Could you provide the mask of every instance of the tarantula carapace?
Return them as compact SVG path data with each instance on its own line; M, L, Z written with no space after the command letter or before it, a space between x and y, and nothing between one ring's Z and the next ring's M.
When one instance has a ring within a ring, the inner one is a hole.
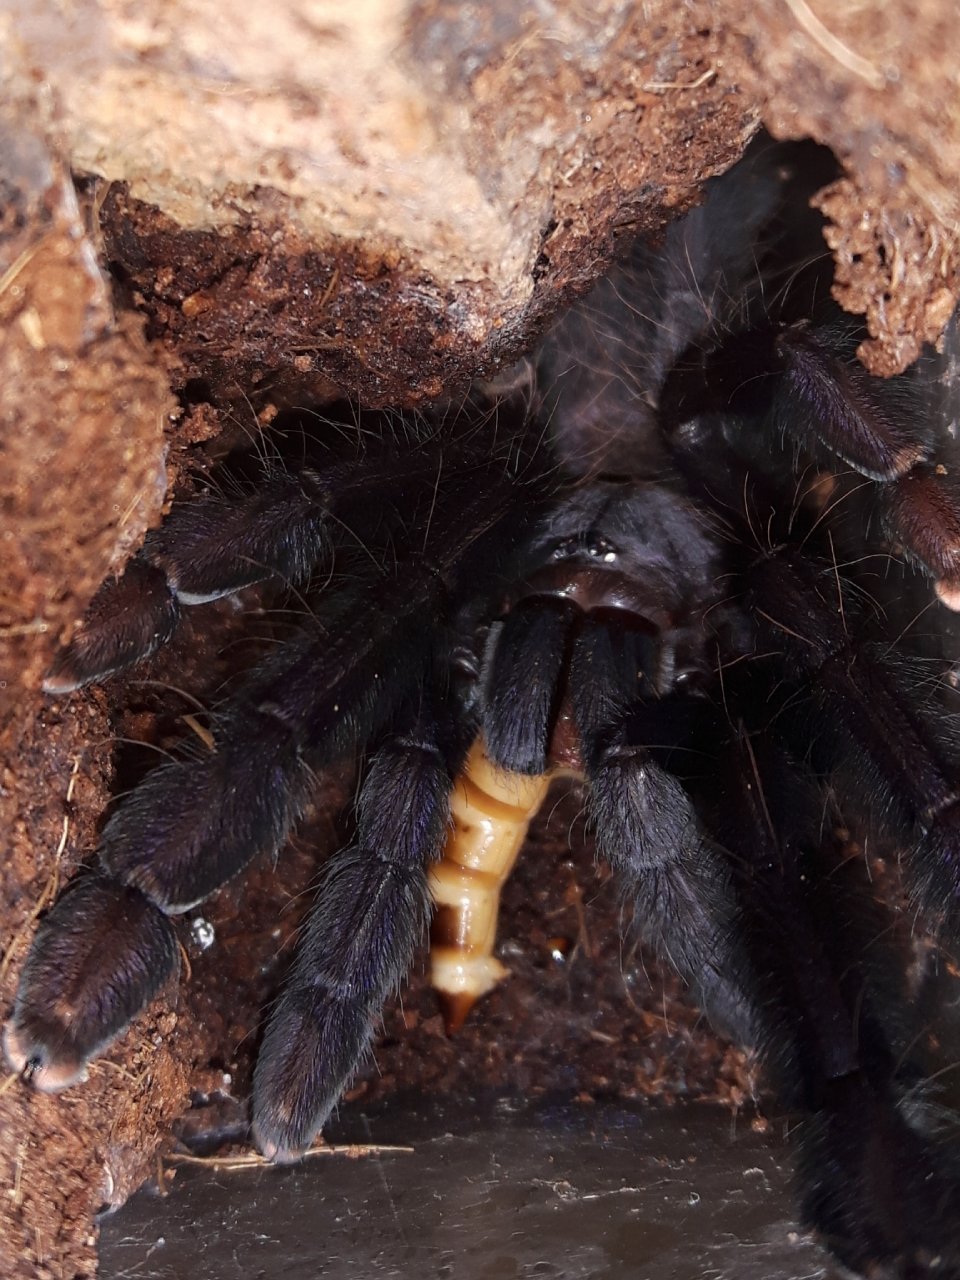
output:
M40 1088L66 1088L178 967L172 916L199 902L259 855L275 856L308 799L320 766L358 750L367 755L353 845L330 860L286 985L268 1020L255 1078L252 1123L259 1148L275 1160L296 1157L322 1127L367 1048L381 1003L403 976L428 920L457 777L473 787L482 750L508 793L561 768L582 775L601 854L619 875L638 930L677 966L714 1022L760 1052L783 1101L797 1111L802 1213L849 1266L911 1275L960 1275L960 1163L921 1098L920 1045L900 930L856 858L843 858L829 832L841 823L895 849L916 912L954 938L960 918L960 824L949 688L932 676L938 630L908 623L960 601L960 505L937 453L932 377L873 381L855 360L858 333L825 303L819 254L798 266L781 155L767 147L709 186L704 202L616 272L547 339L527 388L412 424L398 418L312 453L308 464L267 466L255 486L220 488L175 509L118 582L106 585L47 683L61 693L143 657L172 634L180 610L272 576L294 585L310 606L290 639L250 674L215 717L215 752L162 765L118 805L103 831L97 872L78 879L41 924L4 1040L9 1061Z

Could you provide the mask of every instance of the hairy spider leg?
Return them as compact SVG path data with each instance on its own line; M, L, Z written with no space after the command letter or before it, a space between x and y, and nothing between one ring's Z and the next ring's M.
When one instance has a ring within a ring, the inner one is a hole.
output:
M56 1093L86 1079L88 1061L103 1051L179 969L179 948L170 917L136 889L97 875L79 877L41 923L21 975L13 1014L3 1030L3 1050L9 1064L37 1089Z
M170 640L180 620L180 606L205 603L233 593L276 574L290 582L301 582L329 550L327 519L330 490L314 472L295 477L277 471L266 473L257 492L239 496L210 491L192 503L176 504L161 528L149 532L143 547L119 578L109 579L98 590L70 642L57 655L43 685L46 693L62 695L145 659Z
M861 858L848 858L833 833L816 830L816 782L801 763L789 756L773 732L749 734L741 727L718 756L716 772L701 783L697 798L712 827L738 853L732 864L742 905L738 934L749 958L766 1021L759 1047L782 1101L801 1116L792 1136L798 1153L797 1176L803 1221L819 1232L837 1256L859 1272L883 1264L908 1271L927 1254L947 1253L956 1245L960 1218L960 1165L951 1146L909 1101L923 1079L922 1025L912 1004L905 975L909 948L886 904L874 900Z
M930 920L940 922L954 938L960 928L960 795L956 765L929 709L925 713L921 693L898 680L878 641L871 642L869 622L849 597L838 605L838 583L831 566L804 561L783 547L776 555L759 559L752 570L748 597L756 612L760 642L781 650L813 702L840 759L861 766L845 772L865 779L858 785L859 797L877 821L905 840L901 861L913 894Z
M383 1002L409 970L415 946L426 933L430 910L428 870L441 856L449 819L449 797L476 725L447 706L435 717L423 706L404 732L396 732L373 758L360 793L355 844L335 855L326 867L315 906L303 929L292 968L268 1022L254 1077L253 1130L257 1144L266 1157L279 1162L299 1158L322 1127L346 1087L369 1044Z
M785 436L813 436L858 472L876 482L875 492L885 529L904 555L932 579L937 596L951 609L960 609L960 489L945 467L936 464L937 444L929 422L930 409L910 375L886 381L869 376L857 359L848 328L835 325L816 328L794 325L783 327L774 339L775 360L783 370L769 410L772 429Z
M350 463L332 462L322 469L302 468L294 475L277 467L265 468L253 490L235 492L232 485L212 489L190 502L176 504L160 527L148 532L142 549L119 577L106 580L95 595L70 642L57 655L42 687L49 694L67 693L144 660L171 639L181 618L181 607L208 603L274 577L289 587L304 584L312 574L328 572L336 552L367 507L376 510L409 485L423 482L437 470L441 456L439 445L430 442L420 447L352 459Z
M806 322L776 325L738 335L700 362L692 377L690 367L679 364L663 389L662 420L669 436L681 424L708 413L727 415L729 435L737 436L730 417L744 416L755 439L809 449L829 467L839 459L853 469L857 483L869 482L884 531L900 553L931 580L938 598L951 609L960 609L960 484L937 459L940 444L932 427L933 405L930 392L913 372L886 381L869 375L856 358L857 331L848 321L811 325ZM851 476L844 483L848 490L856 487Z

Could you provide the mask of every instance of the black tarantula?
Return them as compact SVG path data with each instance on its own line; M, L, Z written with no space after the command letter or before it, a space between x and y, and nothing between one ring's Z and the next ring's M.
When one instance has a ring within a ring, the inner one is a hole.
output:
M854 358L860 334L827 300L820 252L804 259L782 153L767 145L709 187L702 204L610 276L545 342L532 389L414 426L386 426L301 467L266 467L253 488L211 492L175 509L118 581L105 586L47 684L62 693L142 658L170 638L181 610L273 576L298 586L311 608L291 639L252 671L215 718L215 752L162 765L118 806L102 832L98 872L79 878L44 920L26 964L5 1044L8 1060L40 1089L72 1085L178 967L173 917L205 898L257 856L275 856L311 795L317 768L359 750L367 756L354 845L331 859L285 987L268 1020L254 1081L253 1130L260 1149L275 1161L296 1158L319 1132L366 1051L381 1004L405 973L430 917L430 881L443 851L456 779L470 773L478 739L507 787L561 768L583 776L601 855L619 875L638 929L678 967L714 1023L759 1052L783 1103L796 1112L801 1212L847 1267L873 1274L960 1276L960 1165L924 1080L914 972L902 943L917 918L954 941L960 921L960 821L949 685L930 675L944 630L908 624L960 605L960 501L938 454L936 377L872 380ZM841 825L895 854L913 913L905 930L869 885L865 860L846 856L831 832Z

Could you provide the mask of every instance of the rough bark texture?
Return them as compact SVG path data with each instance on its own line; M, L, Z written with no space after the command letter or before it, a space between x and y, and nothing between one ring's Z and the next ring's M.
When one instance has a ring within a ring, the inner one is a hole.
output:
M702 180L732 164L761 120L778 136L810 136L832 146L846 173L822 198L843 303L869 316L873 367L901 368L948 317L958 290L956 177L960 147L954 18L949 0L898 0L877 23L868 6L816 15L804 0L773 6L617 2L596 5L298 0L261 9L213 0L80 0L69 6L10 0L0 18L0 77L7 94L0 125L0 364L3 392L0 491L0 839L3 843L0 996L6 1006L36 918L93 843L109 791L113 734L164 746L183 711L131 680L53 703L37 692L54 644L67 633L99 581L136 546L186 462L202 466L221 427L247 433L286 405L316 403L343 389L371 403L416 403L492 371L529 347L552 314L600 273L622 238L653 230L694 199ZM227 1071L242 1094L261 1002L276 980L297 915L280 907L312 879L316 856L303 836L285 860L279 884L259 872L244 899L234 886L208 908L220 941L194 958L194 982L155 1005L78 1090L60 1099L36 1098L10 1079L0 1087L0 1272L10 1277L92 1275L95 1208L122 1199L143 1176L190 1091L217 1092ZM444 1041L421 986L389 1020L383 1080L421 1078L440 1088L461 1068L525 1088L559 1078L549 1050L565 1035L572 990L543 957L550 911L571 911L563 867L549 892L517 881L513 936L528 940L517 985L493 997L481 1023L454 1047ZM621 978L616 905L608 900L588 932L603 943L580 949L576 981L602 992L600 1019L578 1029L584 1089L642 1089L641 1062L670 1094L718 1077L722 1094L744 1090L744 1070L710 1039L689 1042L693 1016L680 1005L665 1039L656 985L640 998ZM172 651L139 677L171 681L206 696L229 665L220 655L237 624L231 606L218 606L185 630ZM321 847L336 843L329 816L319 816ZM544 855L564 863L565 828ZM344 796L331 786L329 813Z
M519 354L562 297L592 279L610 252L615 228L654 229L669 208L690 200L703 176L732 162L758 121L752 104L715 70L736 40L690 12L617 0L590 6L436 3L289 3L264 12L224 10L218 0L109 7L80 3L65 22L26 0L17 28L24 62L39 62L56 81L58 118L74 168L111 184L102 199L105 245L161 335L198 375L249 389L255 379L298 373L300 398L316 400L332 381L373 401L398 403L431 396Z
M871 337L859 353L871 370L885 375L900 371L915 360L923 342L937 342L956 304L960 287L960 97L957 68L960 51L956 8L939 0L907 0L881 6L808 4L806 0L787 0L783 7L733 2L724 12L743 35L744 64L736 70L741 89L762 103L763 124L778 138L812 138L833 148L845 175L822 193L817 203L830 222L825 238L836 259L835 296L848 311L866 316Z

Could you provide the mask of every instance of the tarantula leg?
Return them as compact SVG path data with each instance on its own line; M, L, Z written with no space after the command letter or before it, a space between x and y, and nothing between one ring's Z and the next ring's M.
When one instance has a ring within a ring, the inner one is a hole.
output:
M877 1264L906 1267L888 1274L909 1275L927 1249L953 1257L960 1229L960 1160L909 1105L909 1092L917 1078L907 1059L915 1036L891 983L885 928L874 917L863 921L858 898L852 920L833 902L838 868L819 851L813 785L769 738L731 731L710 709L697 741L715 743L710 770L691 761L684 781L650 772L647 753L636 747L631 763L621 735L605 732L592 763L594 821L607 833L602 852L628 878L641 928L693 984L712 1019L760 1052L775 1078L782 1101L803 1114L794 1134L800 1153L798 1173L805 1219L857 1273L870 1273ZM647 709L639 706L627 719L627 741L645 736ZM613 761L624 776L620 785L606 786ZM625 831L615 829L623 810L636 815ZM687 805L695 806L700 826L683 816ZM743 689L730 694L743 704Z
M739 733L698 795L710 813L710 824L739 855L732 864L742 902L739 931L754 979L754 997L765 1013L761 1047L785 1103L803 1114L793 1136L799 1150L798 1175L804 1219L845 1263L859 1273L873 1274L878 1264L895 1268L883 1274L914 1275L926 1252L952 1256L960 1240L960 1162L910 1098L920 1094L917 1027L909 1009L902 955L891 941L891 921L877 903L863 914L870 887L862 882L847 896L839 883L851 876L810 820L818 811L809 793L812 783L768 736Z
M806 443L848 462L860 475L870 478L885 533L907 559L932 579L939 599L951 609L960 609L960 490L945 466L937 464L935 434L930 424L930 406L916 380L907 376L887 381L869 376L854 356L853 330L836 325L814 328L801 323L740 336L706 361L697 378L685 377L678 367L663 394L663 421L666 437L682 470L708 495L722 494L724 502L734 512L742 507L743 466L753 458L758 424L763 434ZM729 475L697 457L706 444L708 460L719 447L730 460ZM729 418L728 409L746 415L745 425Z
M62 1090L86 1078L86 1063L104 1049L177 971L179 962L176 937L168 917L137 890L99 877L86 877L72 887L43 920L22 974L13 1015L5 1028L3 1046L7 1061L38 1089L52 1092Z
M101 863L112 876L139 888L167 912L186 911L242 870L254 857L275 855L298 817L312 782L311 768L349 749L376 729L392 713L394 694L383 688L378 666L389 659L403 689L403 677L414 679L424 663L416 646L423 630L418 622L406 629L398 623L384 636L364 615L355 624L327 637L309 632L253 673L215 725L215 750L199 758L160 766L121 804L105 828L100 847Z
M454 784L450 801L451 825L441 860L430 872L430 893L436 908L431 929L431 983L437 992L448 1034L459 1030L476 1001L494 988L506 975L506 969L493 957L501 890L513 868L531 823L550 787L551 773L534 776L507 772L492 763L481 738L476 741Z
M798 1150L797 1174L801 1189L801 1214L806 1225L815 1229L832 1252L858 1275L906 1277L938 1276L958 1280L957 1259L960 1248L960 1164L952 1144L937 1132L925 1132L910 1114L911 1106L891 1090L873 1087L860 1074L831 1082L823 1108L803 1120L794 1136Z
M215 600L275 575L289 582L302 582L328 549L328 514L335 478L305 469L294 476L282 471L268 471L254 492L232 500L218 493L207 493L195 501L175 506L161 526L147 535L142 554L151 563L162 569L181 604L194 605Z
M709 832L734 854L730 862L738 897L738 932L758 1004L764 1009L764 1036L761 1048L778 1083L781 1098L791 1106L809 1112L824 1105L826 1083L862 1071L886 1083L892 1074L895 1052L880 1030L885 1018L875 1008L880 993L865 971L871 962L885 995L893 995L889 968L878 961L885 948L869 925L881 936L889 923L873 912L867 925L832 909L824 883L838 878L836 855L828 860L824 850L833 837L822 835L817 819L823 807L814 781L767 732L750 734L740 725L731 738L729 726L721 726L715 736L716 758L709 772L694 768L688 785ZM751 705L743 686L749 682L730 672L729 695L741 706Z
M59 651L42 685L47 694L65 694L144 659L170 640L179 622L179 604L162 570L141 559L134 559L120 578L108 580L99 588L69 644Z
M960 923L960 791L954 770L932 724L897 688L883 660L851 640L845 616L821 591L823 576L789 555L781 555L758 562L753 571L753 585L761 631L790 657L825 713L841 751L850 759L868 763L871 789L864 798L883 820L897 824L911 838L902 858L914 891L934 919L945 920L954 931Z
M930 460L935 451L931 430L917 426L929 413L914 383L904 377L887 382L869 376L830 328L819 332L796 324L780 331L775 344L784 369L783 381L774 398L773 419L783 433L809 432L863 475L875 480L884 529L907 557L933 579L938 596L949 608L960 609L960 493L944 467Z
M955 483L950 483L936 466L925 465L916 467L901 479L882 488L883 523L887 534L897 542L907 558L925 570L933 579L936 592L941 601L953 610L960 610L960 500Z
M798 427L816 437L831 451L862 474L878 481L890 481L902 476L929 454L926 442L918 437L902 404L898 405L894 387L887 386L867 373L852 353L848 356L830 329L818 331L803 323L783 327L774 338L774 355L783 372L774 398L773 419L785 435L795 433Z
M275 855L298 815L311 778L300 753L298 740L284 720L268 708L247 708L232 715L217 735L216 750L202 758L163 765L151 772L108 821L100 841L99 856L103 868L117 879L140 890L167 913L185 912L235 875L257 855Z
M375 1017L388 994L408 971L415 945L426 931L430 901L427 867L440 857L448 821L450 792L466 751L461 732L446 732L422 718L411 732L396 736L375 755L360 795L356 845L337 854L328 866L313 910L305 926L290 975L269 1020L254 1076L254 1135L258 1146L269 1159L284 1161L297 1158L308 1147L346 1087L370 1041Z
M755 1042L755 1017L738 975L742 966L732 953L735 936L736 902L733 881L720 850L714 846L696 818L692 801L680 781L655 762L635 730L633 713L646 673L655 670L655 653L647 630L631 624L626 612L610 611L604 616L588 616L580 625L571 656L570 683L573 711L589 786L588 811L597 835L598 852L622 878L634 908L634 918L642 936L668 957L697 994L697 998L714 1023L746 1044Z
M484 733L491 758L504 769L515 773L537 775L546 773L549 742L562 691L560 679L573 622L581 612L576 604L558 596L538 595L521 601L489 633L485 679Z
M298 811L310 777L287 727L272 716L248 712L232 724L243 727L243 739L223 742L217 752L198 762L183 762L156 769L116 812L104 830L99 851L101 864L112 880L86 879L57 903L35 938L21 978L13 1024L5 1043L12 1063L26 1067L33 1083L42 1088L63 1088L82 1077L85 1062L105 1048L175 971L176 945L167 915L188 909L226 881L258 853L276 851Z
M622 879L640 935L669 960L688 983L713 1024L743 1044L757 1043L758 1016L747 994L741 958L735 954L736 924L736 896L733 880L723 856L698 823L689 797L680 782L653 761L646 747L631 743L625 731L603 734L604 744L591 748L586 769L590 785L588 811L598 837L598 851Z
M179 606L207 603L275 575L290 583L304 580L330 547L327 531L329 494L320 477L308 471L295 478L280 472L270 472L257 492L231 502L219 494L206 494L195 502L175 506L161 527L150 532L138 557L131 561L120 578L100 588L71 642L59 652L43 687L50 694L67 693L145 659L171 638L180 618Z

